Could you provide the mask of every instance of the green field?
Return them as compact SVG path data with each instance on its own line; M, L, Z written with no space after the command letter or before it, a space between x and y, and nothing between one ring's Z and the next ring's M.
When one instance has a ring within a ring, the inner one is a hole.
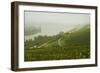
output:
M24 60L27 61L35 61L50 60L56 60L71 59L83 59L90 58L90 28L87 26L85 26L81 28L80 29L67 32L60 32L59 34L52 36L41 36L35 37L35 39L34 40L30 39L31 40L27 40L23 43L25 43L24 48L25 46L24 56Z

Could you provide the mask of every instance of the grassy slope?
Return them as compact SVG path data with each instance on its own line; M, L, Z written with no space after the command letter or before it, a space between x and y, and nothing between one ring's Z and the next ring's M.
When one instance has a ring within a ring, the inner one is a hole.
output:
M76 59L89 58L90 56L90 51L89 47L90 49L89 43L90 45L89 41L90 43L90 29L86 26L82 28L77 31L75 31L71 33L65 33L58 38L54 39L56 38L52 38L48 41L50 42L45 43L47 44L45 45L40 48L34 48L30 50L31 49L26 49L25 52L25 61L35 61L39 60L37 61L44 60L52 60L67 59ZM60 42L61 45L58 44L58 40L61 39Z

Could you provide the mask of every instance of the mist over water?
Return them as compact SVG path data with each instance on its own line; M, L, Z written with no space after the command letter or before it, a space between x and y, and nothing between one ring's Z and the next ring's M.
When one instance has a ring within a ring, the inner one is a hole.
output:
M76 13L78 14L70 13L60 13L46 12L39 12L29 11L25 11L25 29L26 33L28 29L29 30L39 28L42 30L38 32L33 34L27 35L25 35L25 40L32 39L34 40L34 36L35 37L39 35L45 35L50 36L58 34L60 32L66 32L72 29L77 27L78 28L79 28L88 24L90 24L90 14L80 14Z

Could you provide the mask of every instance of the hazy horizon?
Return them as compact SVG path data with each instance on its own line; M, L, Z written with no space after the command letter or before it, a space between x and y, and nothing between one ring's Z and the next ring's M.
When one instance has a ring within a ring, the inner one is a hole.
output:
M25 30L29 27L30 28L34 27L39 28L41 28L41 34L48 35L53 35L57 34L62 31L64 32L65 30L65 32L73 28L74 27L78 27L83 26L87 24L90 24L90 14L80 14L76 13L78 14L72 13L60 13L46 12L40 12L36 11L38 12L34 11L36 12L32 11L26 11L24 12L25 14Z

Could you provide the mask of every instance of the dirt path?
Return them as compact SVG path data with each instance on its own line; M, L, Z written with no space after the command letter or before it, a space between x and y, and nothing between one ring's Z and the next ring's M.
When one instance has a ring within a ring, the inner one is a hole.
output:
M48 46L48 43L51 41L47 41L49 42L44 43L37 48L40 48L44 46Z
M58 45L61 46L62 46L61 43L61 39L62 38L58 39Z

